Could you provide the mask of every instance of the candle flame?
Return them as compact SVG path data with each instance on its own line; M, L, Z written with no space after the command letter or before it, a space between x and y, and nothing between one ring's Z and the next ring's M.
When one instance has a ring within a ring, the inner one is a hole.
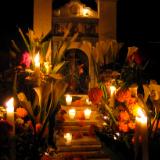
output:
M13 97L9 99L6 103L7 108L7 112L12 113L10 112L14 112L14 98Z
M147 122L147 117L142 109L142 108L139 107L137 110L137 115L136 120L144 124Z
M113 95L116 90L116 87L114 86L110 86L110 94Z
M35 56L34 60L35 66L35 67L39 68L40 66L40 58L39 51Z
M72 96L68 94L66 96L66 101L67 105L71 105L72 101Z

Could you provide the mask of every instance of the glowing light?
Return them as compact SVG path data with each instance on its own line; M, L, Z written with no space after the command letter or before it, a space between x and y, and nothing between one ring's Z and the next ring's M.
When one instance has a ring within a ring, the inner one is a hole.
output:
M76 110L74 109L70 109L68 112L70 119L74 119L76 114Z
M72 96L68 94L66 96L66 103L67 105L71 105L72 101Z
M10 98L6 103L7 109L7 113L13 113L14 111L14 98Z
M40 68L40 57L39 52L38 52L35 57L34 60L35 66L36 68Z
M68 145L71 144L72 138L72 134L70 133L66 133L64 134L64 138L66 141L67 146Z
M88 108L84 110L84 113L85 119L90 119L91 113L91 109L88 109Z
M90 12L90 8L88 7L84 7L83 10L83 16L89 16Z

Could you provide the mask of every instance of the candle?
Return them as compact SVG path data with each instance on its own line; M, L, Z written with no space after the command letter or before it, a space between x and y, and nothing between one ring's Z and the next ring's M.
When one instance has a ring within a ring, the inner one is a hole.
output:
M76 114L76 110L75 109L71 109L68 111L70 119L74 119Z
M70 133L65 133L64 136L65 141L66 139L66 144L69 145L71 144L72 138L72 134Z
M66 94L66 103L67 105L71 105L72 101L72 96L68 94L67 96Z
M35 68L40 68L40 57L39 52L38 52L35 57L34 60Z
M90 119L91 113L91 109L88 109L88 108L84 110L84 113L85 119Z
M147 117L142 109L142 108L139 107L137 110L136 123L137 130L136 131L136 138L138 141L139 143L139 138L141 135L142 143L142 160L148 160L148 137L147 122Z
M109 105L112 107L114 107L115 100L115 96L116 88L115 86L110 86L110 99L109 103L110 101Z
M7 109L6 107L7 115L7 121L12 124L13 128L13 136L15 133L15 129L14 116L14 98L13 97L9 99L6 103Z

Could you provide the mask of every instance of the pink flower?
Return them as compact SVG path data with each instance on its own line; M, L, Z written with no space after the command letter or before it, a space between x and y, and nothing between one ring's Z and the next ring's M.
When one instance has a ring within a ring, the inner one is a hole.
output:
M28 52L24 52L22 56L21 62L20 63L21 65L25 65L25 67L29 68L31 63L31 61L30 54Z

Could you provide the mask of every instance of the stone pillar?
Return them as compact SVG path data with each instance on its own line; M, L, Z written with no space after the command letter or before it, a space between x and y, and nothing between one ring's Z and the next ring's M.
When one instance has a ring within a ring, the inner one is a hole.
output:
M39 37L43 34L46 35L52 28L52 0L34 0L34 10L33 25L33 29L36 35Z
M117 25L116 23L117 19L117 0L100 0L99 13L99 40L112 39L116 39L116 35Z

